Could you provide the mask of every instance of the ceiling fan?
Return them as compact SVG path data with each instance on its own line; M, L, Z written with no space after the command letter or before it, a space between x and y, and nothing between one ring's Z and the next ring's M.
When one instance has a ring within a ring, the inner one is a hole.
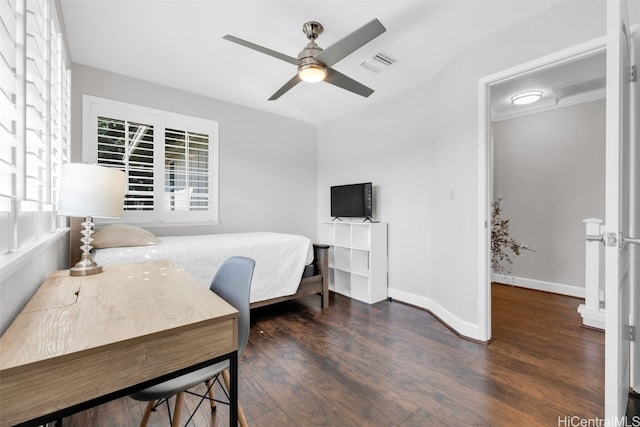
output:
M325 49L318 46L315 41L323 30L323 26L314 20L304 24L302 30L309 40L309 42L296 58L289 56L227 34L222 38L279 59L297 66L297 74L287 82L271 96L269 100L276 100L296 85L301 81L312 82L324 81L362 96L368 97L375 91L330 67L386 31L386 29L376 18L369 22Z

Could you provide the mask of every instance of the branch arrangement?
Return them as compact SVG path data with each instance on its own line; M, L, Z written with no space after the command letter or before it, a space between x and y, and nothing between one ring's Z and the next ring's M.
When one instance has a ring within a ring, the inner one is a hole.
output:
M500 205L502 198L498 198L492 205L491 230L491 248L492 254L491 263L492 269L495 273L502 274L510 274L513 262L511 255L520 256L523 250L528 250L533 251L526 245L518 242L510 236L509 225L509 220L501 217L502 209Z

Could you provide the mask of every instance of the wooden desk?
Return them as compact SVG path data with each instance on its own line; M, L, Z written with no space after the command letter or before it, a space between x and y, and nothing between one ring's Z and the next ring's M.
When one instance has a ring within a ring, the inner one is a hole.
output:
M0 338L0 426L41 424L124 395L219 360L230 359L232 383L231 425L236 426L237 408L237 331L238 311L168 260L144 263L106 266L102 274L80 277L70 277L67 269L52 273L7 330Z

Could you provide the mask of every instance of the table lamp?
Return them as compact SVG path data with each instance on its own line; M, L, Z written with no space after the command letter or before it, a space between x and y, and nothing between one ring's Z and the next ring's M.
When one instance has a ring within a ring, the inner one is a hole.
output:
M67 216L80 217L84 218L81 242L82 255L80 260L70 271L70 276L83 276L95 274L102 272L102 267L96 264L90 252L92 248L93 218L114 218L122 216L126 181L126 174L119 170L95 165L76 163L67 163L62 166L61 188L58 206L58 214Z

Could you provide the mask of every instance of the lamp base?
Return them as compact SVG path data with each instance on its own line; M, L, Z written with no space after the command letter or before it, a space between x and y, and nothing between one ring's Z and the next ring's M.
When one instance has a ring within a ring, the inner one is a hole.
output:
M83 228L81 233L84 237L80 239L83 244L81 247L82 252L81 259L70 270L70 276L84 276L102 273L102 267L97 264L93 259L91 252L90 252L92 248L91 243L94 239L90 236L93 234L93 225L94 225L92 217L87 216L82 224Z
M76 265L69 270L71 276L86 276L100 273L103 271L102 266L97 265L91 259L89 264L83 261L79 261Z

